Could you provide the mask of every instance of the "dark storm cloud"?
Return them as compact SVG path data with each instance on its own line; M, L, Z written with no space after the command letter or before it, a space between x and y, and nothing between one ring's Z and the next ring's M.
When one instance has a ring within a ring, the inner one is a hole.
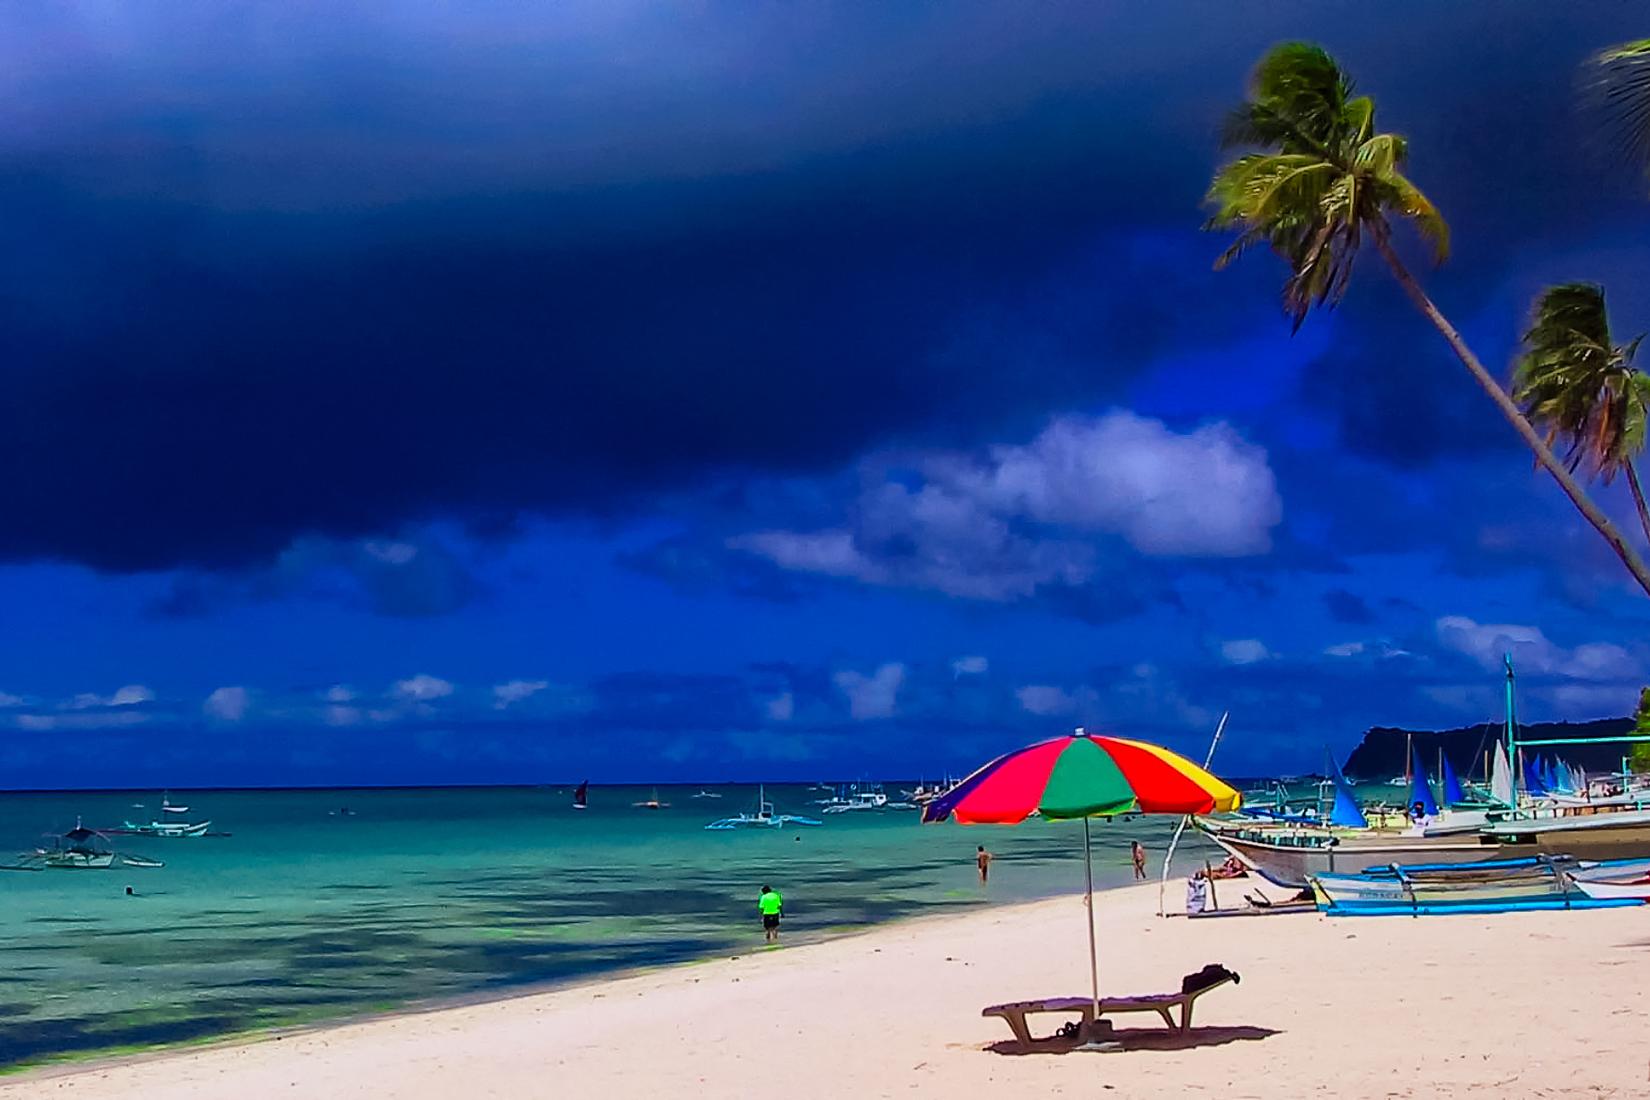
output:
M1600 9L1414 7L1428 33L1408 36L1394 13L1100 6L946 5L761 11L570 5L539 17L474 12L450 24L418 11L220 9L209 24L178 9L147 8L118 24L69 8L8 12L15 90L0 140L0 323L6 390L0 409L0 559L71 559L113 571L270 560L300 535L370 536L431 515L496 524L517 512L614 512L717 471L810 472L839 466L873 444L928 435L971 442L1113 390L1152 356L1190 342L1220 343L1264 311L1278 272L1266 256L1216 278L1206 267L1218 244L1192 236L1216 123L1260 49L1285 34L1328 39L1433 159L1419 177L1461 221L1463 288L1489 277L1508 231L1540 218L1551 233L1596 223L1613 209L1559 201L1579 184L1564 113L1574 62L1631 22ZM1524 169L1504 175L1502 133L1516 123Z

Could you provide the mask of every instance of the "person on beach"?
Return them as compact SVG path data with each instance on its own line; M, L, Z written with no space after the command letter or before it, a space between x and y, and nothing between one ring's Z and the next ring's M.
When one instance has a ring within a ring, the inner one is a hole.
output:
M767 885L762 885L758 905L762 920L766 942L771 944L778 942L783 903L780 893Z
M1146 868L1146 851L1139 841L1131 841L1131 853L1135 879L1142 880L1147 879Z
M989 866L993 857L982 845L978 845L976 855L976 863L980 881L983 885L988 882Z

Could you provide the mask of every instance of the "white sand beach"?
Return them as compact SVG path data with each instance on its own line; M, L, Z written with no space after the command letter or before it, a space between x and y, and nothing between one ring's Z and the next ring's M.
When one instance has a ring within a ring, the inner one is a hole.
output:
M1435 1097L1493 1088L1498 1096L1650 1096L1650 908L1427 918L1324 918L1314 913L1206 920L1158 919L1156 885L1108 892L1098 900L1104 993L1176 991L1181 975L1218 961L1241 973L1242 984L1213 990L1200 1000L1188 1043L1164 1043L1162 1024L1149 1014L1119 1017L1123 1051L1008 1055L992 1049L1009 1031L978 1011L996 1001L1087 992L1081 898L1065 898L889 926L859 935L513 998L118 1061L31 1071L0 1083L0 1098L255 1100L268 1097L697 1097L986 1096Z

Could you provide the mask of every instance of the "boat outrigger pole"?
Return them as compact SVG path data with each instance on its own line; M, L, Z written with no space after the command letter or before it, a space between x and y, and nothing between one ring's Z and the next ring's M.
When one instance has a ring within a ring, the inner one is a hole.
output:
M1165 917L1164 900L1167 880L1174 852L1180 838L1191 819L1190 816L1183 816L1177 825L1165 855L1160 883L1159 904L1159 917ZM1223 713L1219 722L1203 764L1204 770L1208 770L1212 762L1212 758L1222 736L1229 717L1229 711Z

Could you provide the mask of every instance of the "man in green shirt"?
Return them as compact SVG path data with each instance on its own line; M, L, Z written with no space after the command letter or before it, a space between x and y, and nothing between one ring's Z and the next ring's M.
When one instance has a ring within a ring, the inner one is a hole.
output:
M778 940L783 901L780 893L767 885L763 885L759 897L758 906L762 919L766 942L775 944Z

